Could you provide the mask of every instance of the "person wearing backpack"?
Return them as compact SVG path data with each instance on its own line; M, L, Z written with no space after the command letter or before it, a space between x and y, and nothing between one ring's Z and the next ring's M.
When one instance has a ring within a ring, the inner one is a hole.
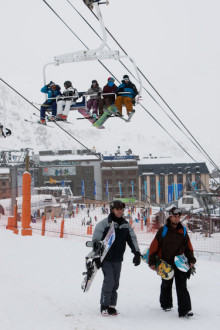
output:
M152 270L156 270L155 264L157 256L172 266L174 270L174 277L169 280L162 279L160 294L160 302L161 306L164 311L170 311L173 306L172 293L173 278L175 278L179 317L186 317L193 316L190 296L187 287L187 279L193 271L195 271L194 265L196 262L193 252L193 248L189 237L185 227L180 222L180 217L182 213L179 208L173 207L169 212L169 216L166 221L166 225L161 227L156 234L150 246L149 253L149 266ZM182 272L175 266L174 261L175 256L185 254L188 260L191 269L186 273Z

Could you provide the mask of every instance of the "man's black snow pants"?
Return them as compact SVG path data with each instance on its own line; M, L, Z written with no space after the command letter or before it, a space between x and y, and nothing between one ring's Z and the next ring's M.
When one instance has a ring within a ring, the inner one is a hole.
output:
M178 308L178 312L180 317L185 315L185 314L191 310L191 302L189 293L187 289L187 274L175 269L175 275L174 273L176 288L177 296ZM160 296L160 303L162 308L164 309L173 307L172 292L172 290L173 278L169 280L166 280L162 279L161 289Z
M102 266L102 270L104 275L103 285L102 287L100 303L104 306L116 306L117 302L117 290L119 286L119 282L122 262L116 262L104 261Z

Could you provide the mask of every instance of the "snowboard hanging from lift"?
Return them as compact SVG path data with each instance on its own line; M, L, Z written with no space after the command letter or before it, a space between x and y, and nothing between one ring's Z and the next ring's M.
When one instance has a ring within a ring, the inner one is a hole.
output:
M104 262L103 261L105 257L112 245L115 239L115 235L114 222L112 222L112 223L108 231L108 232L103 241L98 242L98 245L95 250L91 251L86 257L86 272L83 273L84 277L83 281L81 285L83 292L88 292L94 279L98 269L95 263L95 258L100 258L100 262ZM89 243L91 243L93 247L94 246L94 242L87 242L87 247Z

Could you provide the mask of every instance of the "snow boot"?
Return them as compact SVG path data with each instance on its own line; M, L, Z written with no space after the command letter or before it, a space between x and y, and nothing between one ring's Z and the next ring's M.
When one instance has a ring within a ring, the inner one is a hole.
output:
M109 306L104 306L102 304L100 308L101 314L106 315L108 314L108 310Z
M39 122L37 123L44 125L46 125L46 120L45 119L41 119L37 121Z
M180 315L179 314L180 319L181 317L185 318L192 317L193 316L193 312L189 311L189 312L184 313L186 314Z
M108 310L108 314L111 315L117 315L118 314L116 309L114 308L116 307L109 307Z

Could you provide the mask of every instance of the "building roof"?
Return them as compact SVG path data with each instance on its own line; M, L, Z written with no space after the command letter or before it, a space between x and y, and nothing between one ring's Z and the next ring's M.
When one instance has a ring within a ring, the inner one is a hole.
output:
M189 172L194 173L210 174L209 173L209 171L206 165L206 163L171 163L173 162L168 163L164 163L160 162L158 164L154 158L154 162L146 163L138 162L139 170L139 175L144 175L153 174L157 175L162 174L185 174Z

